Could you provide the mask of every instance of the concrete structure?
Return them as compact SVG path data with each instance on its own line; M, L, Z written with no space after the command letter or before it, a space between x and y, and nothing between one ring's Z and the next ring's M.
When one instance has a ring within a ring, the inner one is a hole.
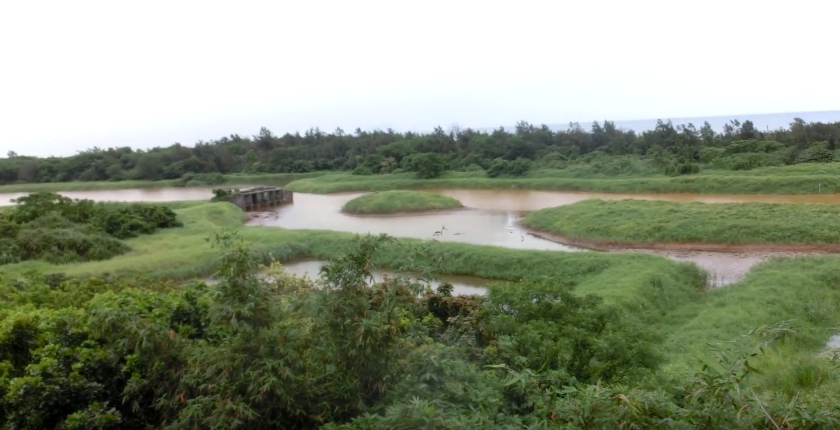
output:
M226 196L225 200L229 201L244 210L255 210L264 207L293 202L293 192L279 188L273 187L257 187L251 189L243 190L230 196Z

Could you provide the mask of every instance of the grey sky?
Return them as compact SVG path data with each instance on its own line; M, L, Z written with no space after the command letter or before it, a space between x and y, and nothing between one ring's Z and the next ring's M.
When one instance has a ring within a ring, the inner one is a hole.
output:
M483 127L512 124L522 119L535 123L564 123L572 120L657 118L840 109L836 59L838 5L825 1L776 2L739 0L721 1L456 1L147 1L80 1L3 2L0 6L0 154L11 150L30 155L65 155L94 146L130 146L142 148L211 139L234 133L255 135L263 124L278 134L317 126L324 130L387 127L430 131L435 125Z

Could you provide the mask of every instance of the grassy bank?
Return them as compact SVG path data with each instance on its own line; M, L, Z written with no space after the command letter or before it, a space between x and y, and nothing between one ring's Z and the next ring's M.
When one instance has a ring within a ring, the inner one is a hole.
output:
M840 206L823 204L722 203L718 204L630 200L609 201L599 200L587 200L569 205L535 211L525 217L521 222L526 227L572 239L615 244L692 243L717 244L840 244Z
M576 173L557 169L535 170L520 178L489 178L482 172L448 172L435 179L418 179L411 173L372 175L367 176L344 173L330 173L314 178L301 179L287 185L293 191L311 193L328 193L358 191L378 191L408 189L439 189L443 188L472 189L516 189L621 193L684 193L707 194L806 194L833 193L840 189L840 162L828 165L819 164L764 168L741 172L729 171L707 171L694 175L672 177L661 175L652 175L648 177L604 178L588 178L572 177Z
M819 355L829 337L837 333L840 322L840 257L802 257L768 261L757 266L741 281L729 287L712 290L700 301L686 302L670 312L658 325L666 335L662 348L671 358L662 372L678 377L701 357L708 362L715 352L711 345L742 339L742 335L754 329L784 321L789 322L782 346L750 360L751 364L764 372L756 377L756 382L767 389L781 391L791 396L812 388L836 393L840 386L840 374L833 363ZM722 344L723 348L737 348L737 344Z
M187 186L261 185L273 185L280 186L299 179L319 177L327 172L311 172L305 173L255 174L243 174L223 175L224 181L220 184L207 184L196 182L186 184L180 180L141 181L137 180L115 181L87 181L44 183L27 183L0 185L0 193L33 192L85 191L106 190L131 189L161 188Z
M460 208L464 206L457 199L439 194L415 191L396 190L392 191L377 192L362 195L347 202L342 209L343 212L353 214L388 214L431 211Z

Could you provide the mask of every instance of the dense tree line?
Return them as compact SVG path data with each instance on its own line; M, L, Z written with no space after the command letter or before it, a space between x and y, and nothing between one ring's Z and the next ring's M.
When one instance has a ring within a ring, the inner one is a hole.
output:
M544 429L722 429L837 428L840 421L835 399L762 392L749 385L750 359L790 332L785 324L768 327L720 351L719 362L668 382L655 379L661 357L655 350L656 335L629 309L604 303L598 296L574 294L561 280L535 280L494 288L488 296L451 296L451 287L444 285L435 292L402 277L371 285L371 262L379 248L390 245L387 237L363 237L354 249L322 268L319 284L271 269L268 277L260 277L254 252L225 234L218 238L224 250L213 286L199 282L187 286L144 280L43 278L35 276L11 283L0 278L0 427L7 429L317 429Z
M698 128L694 124L676 125L669 121L659 121L654 129L639 133L618 128L612 121L595 122L589 131L572 122L566 130L554 131L548 127L519 122L513 130L500 128L489 133L455 127L447 131L439 127L429 134L388 130L363 131L358 129L351 135L339 129L327 134L316 128L301 134L274 135L265 127L253 138L234 135L188 147L177 144L145 151L122 147L88 150L69 157L36 158L9 153L7 158L0 160L0 184L20 182L115 181L130 179L148 180L196 178L210 182L219 179L218 174L305 172L328 170L352 171L358 174L372 174L406 170L418 172L420 177L435 177L445 170L485 170L489 176L522 175L536 163L541 167L561 168L586 154L601 153L613 156L645 157L657 161L666 174L690 174L697 171L696 163L711 163L724 151L737 156L720 162L717 167L738 169L766 165L833 161L840 123L806 123L798 118L785 129L759 131L751 121L732 121L717 133L707 122ZM734 142L747 142L735 148L730 148ZM769 142L758 146L754 142Z
M126 252L131 248L121 240L144 234L153 234L157 229L181 226L175 213L167 207L149 204L96 203L91 200L71 199L57 194L40 192L16 199L14 207L0 212L0 265L29 260L44 260L51 263L65 263L83 261L104 260Z

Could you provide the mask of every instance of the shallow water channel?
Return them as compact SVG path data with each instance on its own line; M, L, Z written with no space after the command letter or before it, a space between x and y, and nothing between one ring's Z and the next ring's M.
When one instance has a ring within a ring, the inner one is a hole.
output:
M453 287L452 295L482 295L486 294L486 286L490 284L493 280L478 277L466 276L458 276L445 275L437 277L429 283L433 289L437 289L441 283L450 283ZM310 260L287 263L282 264L288 273L299 277L306 276L311 279L316 280L319 276L320 268L326 261ZM399 273L392 271L386 271L376 270L372 272L374 282L380 282L386 278L393 278L397 276L401 276L416 281L417 278L408 274ZM210 285L218 282L211 278L206 278L202 280Z
M820 203L840 203L840 194L802 195L703 195L681 194L617 194L515 190L430 190L459 199L467 209L447 212L392 216L354 216L341 213L341 208L347 201L365 193L349 193L322 195L295 193L294 204L277 207L273 211L256 214L249 224L280 227L292 229L324 229L360 233L386 233L393 236L448 241L522 249L566 251L578 251L582 249L534 236L519 228L516 221L526 213L543 208L558 206L592 198L609 199L637 199L718 203L735 202ZM662 255L675 260L695 262L711 274L714 284L721 285L740 279L757 263L776 256L791 256L796 254L788 252L724 252L628 250ZM67 197L92 199L99 201L151 201L204 200L212 197L212 187L140 189L63 192ZM10 205L10 199L22 196L28 193L0 193L0 205Z

